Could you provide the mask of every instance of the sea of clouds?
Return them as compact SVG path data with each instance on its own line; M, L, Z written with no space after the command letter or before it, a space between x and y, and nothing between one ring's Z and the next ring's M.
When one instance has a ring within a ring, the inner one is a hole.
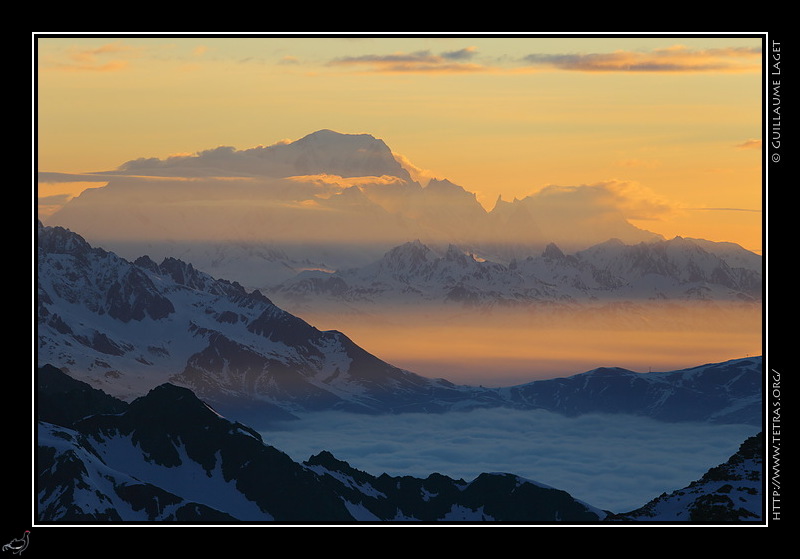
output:
M300 462L325 449L355 468L377 476L382 473L423 477L435 472L470 481L482 472L509 472L568 492L574 497L596 507L614 512L626 512L639 507L664 492L669 493L699 478L710 468L726 461L746 438L759 432L757 427L746 425L714 425L702 423L668 423L622 415L587 415L571 419L546 411L518 411L500 408L441 414L406 414L379 417L337 412L316 413L303 416L299 421L282 423L262 433L265 441Z

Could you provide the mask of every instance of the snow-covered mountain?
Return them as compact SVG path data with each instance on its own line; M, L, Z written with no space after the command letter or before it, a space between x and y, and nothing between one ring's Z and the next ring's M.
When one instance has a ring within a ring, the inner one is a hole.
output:
M182 261L166 258L160 265L143 256L132 263L102 249L92 247L79 236L63 228L38 227L37 305L38 362L53 364L116 397L130 400L169 380L191 388L226 412L234 408L240 416L251 405L252 413L264 417L289 417L290 410L343 409L362 411L422 410L438 400L460 399L459 389L446 381L425 378L389 365L360 348L339 331L321 331L279 308L257 291L248 292L236 283L214 279Z
M223 146L203 151L193 155L172 156L164 160L153 158L142 158L125 162L113 173L123 175L146 176L206 176L208 169L213 169L217 175L288 177L299 176L332 175L345 178L390 176L408 182L413 180L407 169L398 161L384 141L368 134L344 134L324 128L294 141L284 141L269 145L237 150L229 146Z
M37 462L36 471L37 522L45 524L148 522L204 523L277 522L282 523L439 522L572 523L685 521L699 523L732 523L761 521L762 440L748 440L728 463L715 467L688 488L658 498L635 511L617 514L594 507L561 490L507 472L482 473L470 482L434 473L425 478L376 475L355 469L324 450L302 463L296 463L247 425L223 418L187 389L164 383L129 404L112 398L47 365L36 372L40 396L50 402L61 402L58 408L38 406Z
M643 416L665 421L703 421L719 423L761 425L763 418L761 391L762 383L762 358L756 357L739 359L723 363L709 364L678 371L638 373L620 368L601 367L588 372L564 378L541 380L522 385L498 389L504 400L524 408L541 408L571 416L593 413L611 413Z
M486 473L469 482L434 473L424 479L371 474L356 470L324 450L300 465L269 444L253 429L221 417L187 389L165 383L129 404L118 402L124 409L118 413L99 413L92 404L103 399L87 385L74 381L53 367L39 369L40 386L57 384L63 388L55 396L72 404L74 420L50 415L45 407L39 414L37 480L38 521L45 523L152 521L190 523L278 522L307 523L378 521L431 522L447 521L556 522L596 522L605 518L607 513L577 500L567 493L508 473Z
M552 242L539 254L505 264L490 261L451 244L445 249L432 248L418 240L394 247L376 261L363 267L330 272L318 270L305 271L269 290L271 295L286 302L323 304L337 301L350 304L435 302L460 303L470 305L511 305L546 303L582 303L602 301L645 301L650 300L759 302L762 296L760 257L742 249L734 253L727 244L717 250L716 244L677 237L668 241L661 240L628 245L614 239L568 255ZM747 262L750 267L738 265Z
M759 424L761 357L755 357L668 373L638 373L600 369L572 377L501 389L457 385L443 379L424 377L394 366L369 353L338 331L321 331L280 308L258 292L248 292L238 284L214 278L181 261L169 258L158 264L144 256L132 263L100 248L91 247L83 238L65 229L39 226L37 233L37 360L40 365L51 364L115 397L129 401L166 382L186 387L230 417L255 423L292 417L293 412L340 409L367 413L434 412L492 406L544 409L570 414L603 411L644 415L671 421L692 420ZM419 244L420 252L404 261L405 269L425 264L425 251ZM473 265L462 255L452 255L467 265Z
M223 146L190 155L133 160L96 176L108 181L104 186L88 189L46 220L46 225L61 226L80 233L86 240L131 260L145 253L157 260L170 256L188 261L214 275L236 281L250 289L270 287L308 268L341 270L346 267L365 265L395 246L417 238L426 243L454 244L500 262L525 256L553 241L566 250L577 250L613 237L631 243L660 238L655 234L636 228L616 213L608 214L599 206L584 207L587 201L572 189L563 189L567 193L532 196L510 202L500 202L488 212L472 192L447 180L418 181L383 141L368 134L345 134L322 129L298 140L241 150Z

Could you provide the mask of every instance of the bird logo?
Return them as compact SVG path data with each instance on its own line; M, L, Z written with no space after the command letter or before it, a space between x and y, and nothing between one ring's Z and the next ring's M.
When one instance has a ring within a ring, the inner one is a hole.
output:
M6 544L2 546L3 551L11 551L15 554L20 554L27 548L29 541L29 537L30 531L26 529L22 538L16 538Z

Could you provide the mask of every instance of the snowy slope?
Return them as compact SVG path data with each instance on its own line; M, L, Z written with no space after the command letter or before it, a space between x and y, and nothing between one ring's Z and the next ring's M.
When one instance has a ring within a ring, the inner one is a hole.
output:
M706 421L714 423L734 423L760 425L763 419L761 391L762 379L762 357L736 359L725 363L708 364L679 371L639 373L620 368L601 368L564 378L542 380L522 385L499 389L505 400L525 408L541 408L571 416L589 413L623 413L667 421Z
M630 512L614 515L610 520L646 522L689 522L710 524L717 523L748 522L758 522L763 520L763 433L746 440L728 461L711 469L698 480L686 487L658 497L638 509Z

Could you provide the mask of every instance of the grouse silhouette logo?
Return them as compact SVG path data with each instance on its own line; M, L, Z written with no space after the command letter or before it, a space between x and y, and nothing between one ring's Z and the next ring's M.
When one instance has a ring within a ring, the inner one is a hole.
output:
M27 548L29 541L29 537L30 531L26 530L22 538L16 538L12 540L6 544L2 546L3 551L10 551L15 554L20 554Z

